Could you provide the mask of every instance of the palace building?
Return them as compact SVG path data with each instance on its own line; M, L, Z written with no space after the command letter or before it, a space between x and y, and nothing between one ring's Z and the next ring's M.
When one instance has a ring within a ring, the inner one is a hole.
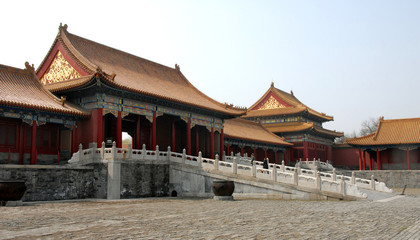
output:
M362 170L384 170L403 170L420 169L420 118L400 119L395 119L385 120L381 116L376 132L365 136L346 140L347 144L357 149L358 155L359 169Z
M322 127L322 123L333 120L333 117L318 112L310 108L299 101L292 92L290 94L274 87L274 82L266 92L256 103L249 107L246 114L241 117L259 123L267 129L278 136L283 138L286 141L294 145L286 151L284 158L288 163L309 159L309 160L318 159L324 161L332 159L332 147L335 138L343 136L343 133L329 130Z
M100 148L103 142L108 146L115 140L117 147L122 147L122 132L127 132L133 139L132 147L138 149L145 145L147 149L155 149L157 145L164 151L169 145L172 151L181 152L185 149L188 155L197 155L200 150L203 156L214 158L216 153L231 152L231 145L243 146L242 153L255 151L259 161L268 155L277 161L291 144L264 129L260 124L238 118L246 113L246 109L220 103L212 99L194 87L182 73L178 65L172 68L111 48L67 32L67 25L60 26L58 33L48 53L36 71L28 63L25 70L4 66L0 67L0 154L0 161L25 164L49 164L70 158L73 153L77 152L80 144L86 149L92 143L96 142Z

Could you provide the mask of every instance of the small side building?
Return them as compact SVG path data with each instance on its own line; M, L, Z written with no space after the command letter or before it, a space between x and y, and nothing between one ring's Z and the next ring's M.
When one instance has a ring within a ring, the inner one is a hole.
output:
M420 118L398 119L385 120L382 116L379 121L378 127L376 132L372 134L357 138L349 139L345 142L357 149L358 153L359 170L416 170L420 169Z

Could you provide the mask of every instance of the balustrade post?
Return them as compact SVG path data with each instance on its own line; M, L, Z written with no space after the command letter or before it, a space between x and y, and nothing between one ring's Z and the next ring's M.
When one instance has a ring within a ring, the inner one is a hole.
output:
M219 156L220 155L216 154L215 159L215 164L214 168L215 170L219 170Z
M285 167L284 160L282 160L281 165L281 172L285 172Z
M237 166L238 156L237 156L233 158L232 169L233 174L237 174Z
M314 170L313 175L315 178L317 176L318 168L315 164L315 166L313 172Z
M255 177L256 177L256 163L254 159L254 162L252 164L252 176Z
M293 175L294 179L294 185L298 186L298 174L299 176L298 170L296 167L294 170L294 177Z
M334 167L333 170L332 178L334 178L331 180L336 181L336 170Z
M374 175L371 175L371 189L374 190L375 190L375 182Z
M78 151L79 155L79 161L80 163L83 159L83 147L81 143L79 145L79 153Z
M114 141L113 140L111 153L112 155L112 160L113 160L117 159L116 154L117 156L116 146L116 142Z
M296 169L297 169L298 174L301 174L301 162L298 162Z
M146 147L146 146L144 143L142 146L141 157L141 159L144 160L146 156L146 150L147 152Z
M278 166L274 163L273 165L272 174L273 175L272 178L274 182L277 182L277 167L275 166Z
M343 196L343 198L346 194L345 190L346 184L344 180L344 175L342 175L341 178L341 185L340 183L341 187L341 193Z
M198 156L198 161L197 159L198 167L201 168L202 168L202 153L203 152L199 151Z
M91 150L92 152L92 158L91 160L92 162L95 161L96 154L97 148L97 143L95 142L93 143L92 144Z
M103 140L101 148L101 155L103 161L105 158L105 143Z
M356 184L355 183L355 173L356 172L352 171L351 182L352 185Z
M130 144L128 144L127 153L127 158L130 159L132 158L132 145Z
M168 160L170 161L171 159L171 148L172 147L168 146L167 151Z
M184 147L182 155L182 163L185 164L186 158L186 150Z
M159 147L160 146L156 145L155 156L156 154L156 160L159 160L160 150L159 152Z
M317 169L316 167L315 177L316 179L316 188L319 190L321 190L321 180L320 173Z

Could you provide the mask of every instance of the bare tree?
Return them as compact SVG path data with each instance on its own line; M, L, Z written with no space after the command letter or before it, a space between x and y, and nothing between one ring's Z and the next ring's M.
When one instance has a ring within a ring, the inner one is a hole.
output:
M360 135L363 136L369 135L370 134L375 133L378 127L379 122L379 118L375 118L371 117L367 120L363 121L361 125L362 127L360 131Z

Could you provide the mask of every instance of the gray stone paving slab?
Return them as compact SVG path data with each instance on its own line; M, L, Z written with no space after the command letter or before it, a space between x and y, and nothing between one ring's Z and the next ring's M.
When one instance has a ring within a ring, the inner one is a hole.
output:
M121 200L99 200L25 203L21 206L0 208L0 239L419 239L420 207L420 197L404 196L383 202L373 201L298 201L242 199L233 201L215 201L211 199L190 199L160 198Z

